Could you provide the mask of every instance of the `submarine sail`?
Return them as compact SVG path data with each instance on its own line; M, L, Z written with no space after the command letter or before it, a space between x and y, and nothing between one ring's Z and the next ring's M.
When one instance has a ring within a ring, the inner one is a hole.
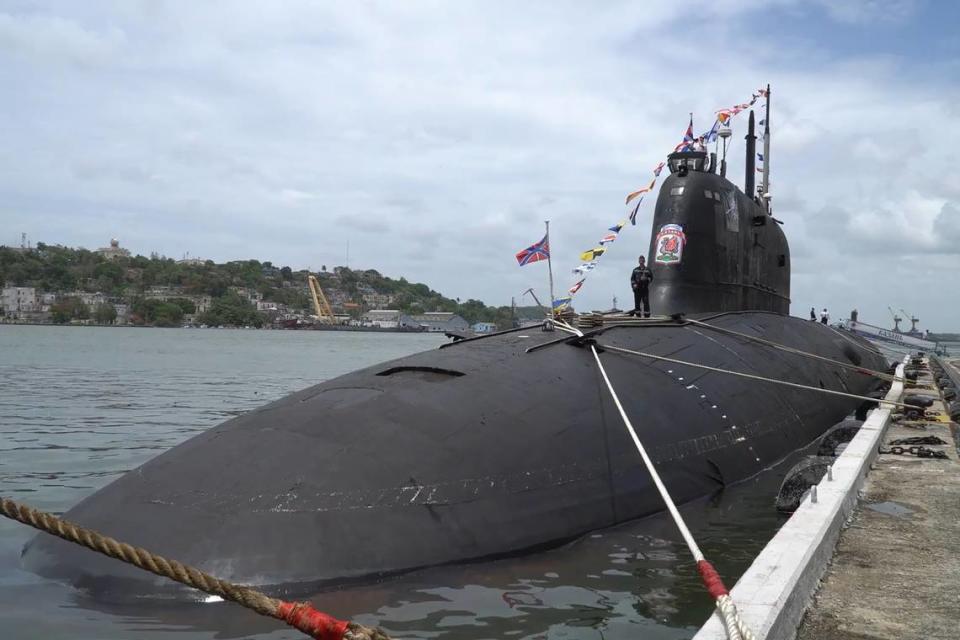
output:
M233 581L287 593L352 579L380 576L428 566L514 554L567 542L586 533L660 511L664 508L606 390L589 349L554 332L525 328L465 340L329 380L232 419L165 452L71 508L65 518ZM874 370L886 369L886 361L872 345L843 331L789 316L790 254L782 228L748 187L745 193L715 171L704 152L679 152L669 156L670 173L657 198L648 262L656 274L650 297L656 314L682 313L708 324ZM857 407L858 400L745 380L690 367L605 352L604 364L665 483L679 504L753 475L814 440ZM722 331L683 321L657 320L602 326L604 344L863 396L877 388L878 380L823 360L804 358ZM47 535L29 542L22 561L33 571L109 597L152 595L192 597L192 592Z

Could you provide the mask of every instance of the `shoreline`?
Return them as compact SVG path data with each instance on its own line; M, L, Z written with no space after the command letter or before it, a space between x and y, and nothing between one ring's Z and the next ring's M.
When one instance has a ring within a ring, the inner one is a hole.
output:
M214 327L180 326L161 327L157 326L126 324L122 325L92 324L81 324L67 323L63 324L24 322L0 322L0 327L13 326L55 327L66 328L97 328L118 329L122 328L143 329L208 330L274 331L321 332L348 332L371 333L388 333L420 335L425 334L436 334L441 335L445 332L433 331L417 331L372 327L316 328L306 328L292 329L273 327L246 327L230 326Z

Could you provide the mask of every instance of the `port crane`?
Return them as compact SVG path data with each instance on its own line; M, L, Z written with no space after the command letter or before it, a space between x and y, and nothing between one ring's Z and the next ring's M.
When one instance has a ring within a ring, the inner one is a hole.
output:
M901 332L899 325L899 322L903 319L897 315L892 308L888 306L888 309L892 316L895 324L893 331L897 333Z
M911 325L910 333L920 333L917 329L917 323L919 322L919 318L915 317L913 314L906 311L901 308L900 311L905 314L905 316L909 318Z
M319 321L324 324L333 324L335 320L331 307L315 276L310 274L307 279L315 311Z

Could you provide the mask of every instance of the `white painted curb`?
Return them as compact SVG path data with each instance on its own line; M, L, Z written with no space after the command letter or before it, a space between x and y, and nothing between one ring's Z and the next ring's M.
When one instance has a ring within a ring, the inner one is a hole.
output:
M833 464L832 481L825 477L817 487L817 503L806 499L757 557L730 593L743 619L758 639L785 640L794 638L801 619L831 558L841 530L854 509L867 472L876 455L883 435L890 422L893 405L881 403L879 407L871 411L858 433ZM718 615L714 613L692 640L726 640L726 633ZM902 379L905 362L897 367L897 379L884 399L897 401L904 391Z

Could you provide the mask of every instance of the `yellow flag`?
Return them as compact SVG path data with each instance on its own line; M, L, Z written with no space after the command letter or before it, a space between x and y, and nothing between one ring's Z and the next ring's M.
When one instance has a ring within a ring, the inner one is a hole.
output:
M586 251L580 254L580 258L583 262L587 262L591 261L595 259L601 255L606 251L605 247L596 247L596 248Z

